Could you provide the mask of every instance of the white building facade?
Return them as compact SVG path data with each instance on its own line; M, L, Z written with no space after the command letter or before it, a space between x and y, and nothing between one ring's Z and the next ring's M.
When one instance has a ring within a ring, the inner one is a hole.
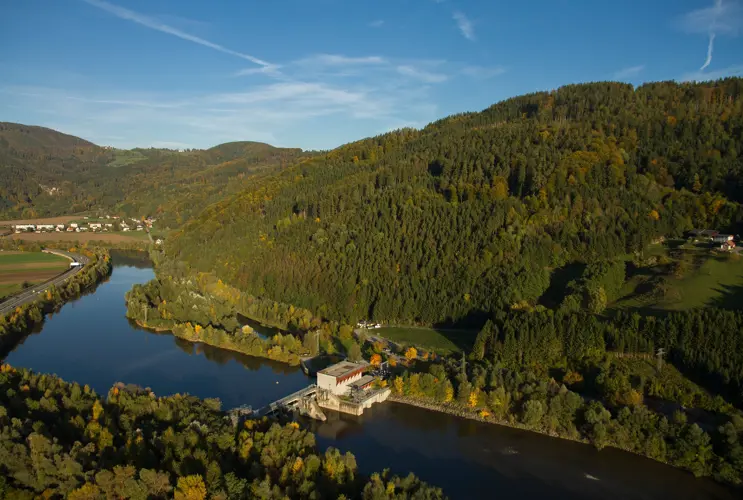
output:
M320 389L326 390L335 395L344 395L349 391L350 385L362 378L364 370L368 367L366 365L344 361L320 370L317 375L317 384Z

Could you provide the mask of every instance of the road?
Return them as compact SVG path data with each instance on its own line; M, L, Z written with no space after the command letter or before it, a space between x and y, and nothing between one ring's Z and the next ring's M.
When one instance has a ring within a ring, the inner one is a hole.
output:
M44 250L47 252L52 253L66 257L70 259L74 262L80 262L82 266L72 267L55 277L40 284L33 286L22 291L10 298L0 303L0 316L4 316L17 307L35 301L40 293L53 285L58 286L66 281L70 278L83 270L84 266L88 264L89 260L87 257L81 255L59 250Z

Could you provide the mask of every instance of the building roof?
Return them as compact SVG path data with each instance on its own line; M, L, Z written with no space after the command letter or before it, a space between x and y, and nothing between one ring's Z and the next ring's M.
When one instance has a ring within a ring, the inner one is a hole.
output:
M375 378L374 376L369 375L365 375L358 380L350 384L353 387L357 387L362 388L374 382Z
M330 376L336 378L341 378L357 371L362 370L366 368L366 366L361 364L346 361L342 361L342 362L332 365L324 369L319 371L318 373Z

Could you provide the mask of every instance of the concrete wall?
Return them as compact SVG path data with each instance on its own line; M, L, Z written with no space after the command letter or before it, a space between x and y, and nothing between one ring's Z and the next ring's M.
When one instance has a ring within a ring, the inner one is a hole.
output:
M322 373L317 373L317 384L319 388L326 390L336 395L342 395L347 393L349 389L349 384L350 384L360 379L364 375L360 372L339 384L336 383L336 378Z
M368 398L359 403L354 403L342 400L334 394L330 393L318 393L317 400L319 407L358 416L363 414L364 410L371 407L373 404L383 402L390 396L391 391L388 387L380 390L370 393Z

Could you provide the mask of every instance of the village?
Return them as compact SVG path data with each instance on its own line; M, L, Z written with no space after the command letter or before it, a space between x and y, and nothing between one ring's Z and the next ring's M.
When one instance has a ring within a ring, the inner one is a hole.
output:
M139 219L107 215L100 218L92 218L85 216L80 220L75 222L52 224L45 224L41 223L33 224L17 224L11 227L15 233L30 233L75 232L79 233L84 232L113 232L150 231L156 219L151 217L143 217Z
M687 232L687 237L695 242L708 242L712 244L714 248L724 251L732 252L737 250L737 248L734 235L721 233L715 230L701 229L693 229Z

